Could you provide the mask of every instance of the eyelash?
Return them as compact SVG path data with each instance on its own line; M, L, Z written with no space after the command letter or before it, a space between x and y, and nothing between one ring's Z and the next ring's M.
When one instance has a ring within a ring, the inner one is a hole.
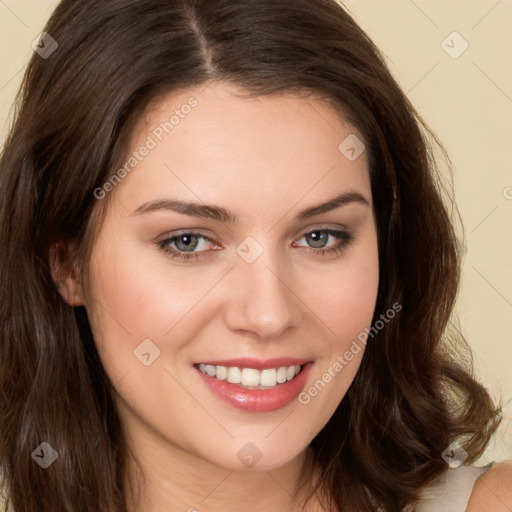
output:
M344 231L329 229L314 229L314 230L304 233L301 238L314 233L326 233L338 239L338 242L333 246L326 249L305 248L311 253L322 256L329 254L339 255L354 239L353 235L348 232ZM188 235L204 239L210 242L214 243L210 238L198 233L192 232L184 232L178 235L156 242L159 248L172 259L176 259L184 261L188 261L193 259L197 261L202 255L206 251L202 251L193 253L188 253L169 248L169 244L183 236Z

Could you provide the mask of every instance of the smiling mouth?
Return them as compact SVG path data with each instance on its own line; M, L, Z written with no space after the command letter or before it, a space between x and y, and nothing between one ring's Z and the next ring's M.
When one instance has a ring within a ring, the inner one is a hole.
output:
M208 376L220 381L225 381L239 386L246 389L258 389L262 390L275 388L294 379L299 374L308 363L301 365L296 365L282 366L260 370L252 368L245 368L233 366L223 366L204 364L193 365L200 371Z

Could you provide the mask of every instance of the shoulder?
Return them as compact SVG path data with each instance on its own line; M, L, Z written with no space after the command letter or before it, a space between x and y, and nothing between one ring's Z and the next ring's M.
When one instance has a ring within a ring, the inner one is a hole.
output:
M492 462L490 464L481 467L473 466L462 466L448 469L442 473L422 490L419 501L416 502L413 510L416 512L438 512L441 510L450 510L450 512L479 512L478 507L472 510L467 508L476 484L487 473L496 475L501 465ZM504 511L510 512L512 508L504 509ZM485 485L486 481L483 479L481 485ZM494 512L500 512L495 510L490 509ZM484 511L489 512L489 508Z
M510 512L512 509L512 460L496 464L490 469L478 478L475 484L468 503L467 512L487 512L491 510L494 512Z

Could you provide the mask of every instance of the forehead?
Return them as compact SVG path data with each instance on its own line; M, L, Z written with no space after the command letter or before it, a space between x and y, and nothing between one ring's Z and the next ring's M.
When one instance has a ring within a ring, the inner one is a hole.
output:
M130 170L116 187L115 194L125 208L132 210L145 201L177 195L190 200L231 203L236 211L261 206L262 202L274 198L289 209L303 197L308 196L309 202L304 198L301 207L349 189L358 190L369 196L370 186L365 151L355 161L347 157L345 140L362 142L362 137L335 109L317 96L299 97L293 93L247 98L242 90L228 85L216 83L205 87L185 90L162 97L151 103L134 130L130 149L125 163ZM268 214L276 217L274 210Z

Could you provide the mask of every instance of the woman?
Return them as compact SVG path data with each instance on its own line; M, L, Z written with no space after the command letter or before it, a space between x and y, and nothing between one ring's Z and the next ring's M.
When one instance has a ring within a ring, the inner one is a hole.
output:
M1 300L1 450L5 488L15 512L44 511L277 510L341 511L478 510L511 506L509 464L472 468L499 424L500 409L456 357L465 342L446 333L459 281L459 254L429 146L429 132L388 71L376 47L335 1L63 0L53 14L26 73L16 119L1 159L1 280L6 293ZM454 496L436 497L463 476Z

